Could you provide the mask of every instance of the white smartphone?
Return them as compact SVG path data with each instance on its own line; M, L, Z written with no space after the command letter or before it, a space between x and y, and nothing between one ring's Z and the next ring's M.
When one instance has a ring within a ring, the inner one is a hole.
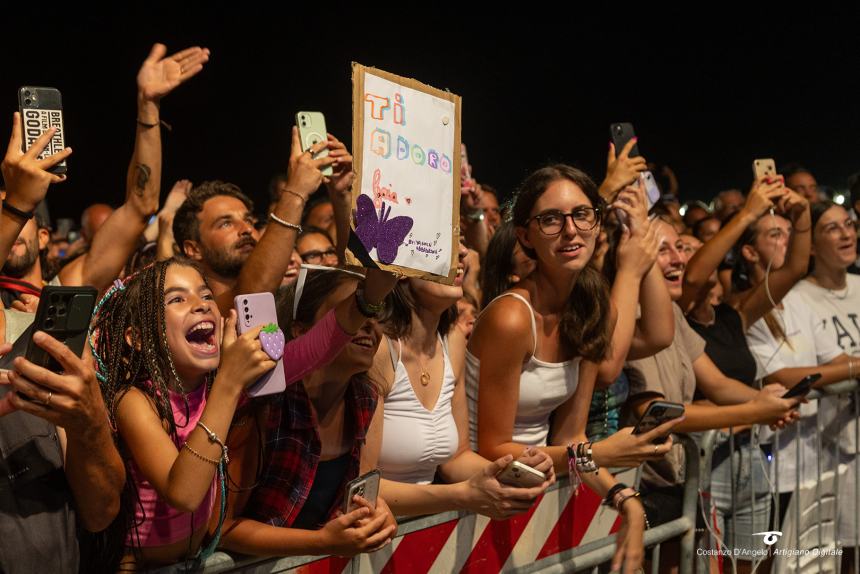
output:
M775 161L771 158L763 158L753 160L753 171L755 180L768 176L775 177L776 173Z
M497 475L497 478L501 483L513 486L527 488L541 485L546 479L546 474L518 461L511 461L504 470Z
M298 128L302 150L306 151L314 145L327 140L327 130L324 115L320 112L299 111L296 116L296 125ZM312 159L318 159L326 157L330 154L327 148L314 155ZM326 166L321 171L324 176L330 176L334 173L332 166Z
M660 198L661 193L653 175L650 171L643 171L640 175L645 187L649 210Z

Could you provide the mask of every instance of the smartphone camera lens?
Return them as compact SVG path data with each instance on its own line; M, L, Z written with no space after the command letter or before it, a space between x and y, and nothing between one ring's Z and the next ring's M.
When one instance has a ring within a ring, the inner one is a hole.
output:
M31 101L28 97L27 100L26 98L24 102L25 104L26 105L31 105Z
M56 308L53 306L49 306L47 311L49 315L55 315L56 313Z
M245 316L246 320L250 320L250 315L246 313Z
M51 318L47 318L44 324L46 329L52 329L54 326L54 320Z
M245 299L244 301L243 299L243 303L246 307L248 303L248 300ZM246 309L247 311L247 306Z
M25 96L28 97L32 94L31 93L29 90L25 90L24 93Z

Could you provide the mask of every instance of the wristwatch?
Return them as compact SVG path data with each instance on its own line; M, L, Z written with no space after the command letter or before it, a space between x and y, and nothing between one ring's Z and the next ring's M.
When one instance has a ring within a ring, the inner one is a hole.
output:
M464 214L467 220L474 222L479 222L484 221L485 215L482 209L478 208L474 208L473 210L469 211Z

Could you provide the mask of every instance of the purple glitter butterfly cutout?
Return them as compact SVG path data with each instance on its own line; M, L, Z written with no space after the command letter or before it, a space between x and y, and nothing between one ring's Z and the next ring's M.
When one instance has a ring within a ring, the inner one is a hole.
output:
M398 249L414 224L413 218L406 216L399 216L389 219L391 208L382 203L378 215L371 198L363 194L358 197L355 217L356 225L355 232L368 252L376 247L378 260L382 263L389 264L395 260Z

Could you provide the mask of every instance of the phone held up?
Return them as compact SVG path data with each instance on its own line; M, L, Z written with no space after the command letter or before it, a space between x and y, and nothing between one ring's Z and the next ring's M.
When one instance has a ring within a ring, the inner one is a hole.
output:
M266 325L260 335L261 344L270 344L283 347L285 343L282 333L278 330L269 328L269 326L277 327L278 323L274 296L269 292L239 295L234 298L234 305L237 315L237 329L239 336L260 325ZM283 364L283 356L278 359L276 366L246 390L246 394L251 397L275 394L284 391L286 387L286 379Z
M314 145L327 140L327 130L324 116L321 112L299 111L296 116L296 126L298 128L302 151L307 151ZM329 156L329 149L325 149L314 155L312 159L320 159ZM324 176L328 177L333 174L333 169L330 165L323 168L321 171Z
M497 476L497 480L501 483L513 486L527 488L539 486L546 480L546 474L535 469L521 462L514 460L505 467Z
M44 151L40 154L39 160L62 151L65 147L65 132L63 122L63 111L61 94L57 88L29 86L24 86L19 89L18 98L19 111L21 116L23 139L22 151L26 152L42 134L52 128L57 129ZM63 161L49 169L52 173L64 175L67 171L67 161Z

